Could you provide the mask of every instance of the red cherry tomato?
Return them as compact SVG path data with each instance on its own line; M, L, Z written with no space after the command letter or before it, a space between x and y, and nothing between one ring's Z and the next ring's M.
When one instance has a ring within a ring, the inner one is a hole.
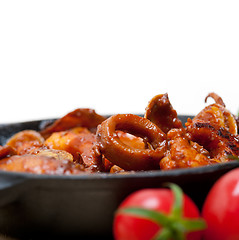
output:
M161 188L159 189L145 189L137 191L128 196L122 203L117 211L114 219L113 228L114 236L116 240L145 240L152 239L156 234L162 230L165 231L164 226L158 224L151 220L130 214L125 213L120 211L132 207L137 207L145 209L153 210L157 212L162 213L167 216L169 216L174 204L175 199L172 190L168 189ZM182 203L181 210L182 218L199 219L199 211L197 207L191 199L186 195L182 193ZM197 240L201 239L202 233L201 231L194 231L196 232L184 233L183 232L183 236L187 239ZM175 223L177 220L175 217Z
M207 223L207 228L204 234L206 240L228 240L226 239L234 240L239 239L239 168L232 170L221 177L214 185L211 189L204 203L203 207L202 214Z

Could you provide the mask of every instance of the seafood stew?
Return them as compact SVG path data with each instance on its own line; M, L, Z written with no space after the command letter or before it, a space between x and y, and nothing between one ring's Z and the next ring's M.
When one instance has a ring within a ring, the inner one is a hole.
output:
M150 100L143 116L132 114L118 114L107 117L99 115L92 109L79 108L52 122L33 129L23 129L15 133L0 146L0 170L6 171L25 172L40 174L73 175L95 173L125 173L133 171L166 170L185 168L191 168L216 164L229 161L239 156L238 118L227 109L222 99L216 93L209 93L205 101L210 97L214 99L215 103L207 106L194 117L189 117L186 121L182 122L169 100L168 94L159 94Z

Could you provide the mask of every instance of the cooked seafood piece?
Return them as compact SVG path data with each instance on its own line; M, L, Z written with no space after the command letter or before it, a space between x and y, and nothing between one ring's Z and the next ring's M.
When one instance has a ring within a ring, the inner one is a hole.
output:
M187 132L190 140L194 141L201 145L206 149L209 151L211 158L215 158L221 161L221 162L226 161L231 161L230 156L239 156L239 139L238 135L231 134L229 131L222 127L216 127L211 125L207 122L202 122L196 121L187 126Z
M30 153L30 152L42 147L44 143L45 140L44 139L39 132L32 130L24 130L15 134L7 141L6 145L12 147L16 152L16 154L21 155L25 154Z
M162 130L149 120L145 118L136 115L130 114L118 114L109 118L103 122L98 126L96 135L97 137L97 146L101 154L102 154L110 161L114 164L126 170L142 170L159 169L159 162L164 155L166 151L167 147L166 142L166 134ZM133 147L122 142L117 134L116 130L121 130L142 138L146 144L147 148L143 149L141 148Z
M231 159L227 156L239 156L239 139L236 119L225 107L224 103L220 97L214 93L210 93L208 97L213 97L217 102L206 107L196 116L191 120L189 118L186 124L186 129L189 139L196 142L202 146L209 151L211 158L215 158L221 161L228 161Z
M180 120L177 115L177 113L173 108L169 100L167 92L166 94L163 94L157 95L151 99L147 107L146 108L145 117L155 124L165 133L167 133L170 129L177 128L183 128L182 122Z
M82 127L90 129L96 129L97 125L104 121L106 118L96 113L95 110L86 108L79 108L67 114L61 118L54 121L54 123L40 131L41 135L45 138L49 137L52 133L62 131L68 130L77 127Z
M11 146L5 145L4 146L0 146L0 159L7 157L9 157L13 155L16 155L17 154L15 150L15 148L14 150Z
M194 117L193 122L206 122L208 123L215 128L222 127L229 131L231 134L235 134L236 135L238 131L237 127L237 123L235 118L233 114L231 114L229 110L227 110L224 103L220 97L214 93L210 93L206 98L207 101L208 97L213 97L217 102L206 107ZM189 123L186 123L186 126L190 125L190 121Z
M44 156L40 156L29 154L25 154L27 155L16 155L6 158L2 159L0 162L0 170L10 171L25 172L39 174L51 174L58 175L67 174L65 175L72 174L80 174L84 173L84 172L81 166L75 164L70 161L66 160L59 161L54 157Z
M168 150L166 155L160 162L160 169L165 170L180 168L189 168L202 166L206 165L210 165L218 162L220 162L214 159L211 159L207 150L203 149L203 147L191 141L187 138L186 133L184 129L173 129L168 132L167 136L168 142Z
M50 137L45 140L44 144L47 148L67 151L69 153L73 156L74 162L82 163L86 169L93 172L98 171L102 171L104 167L103 166L102 161L100 161L94 150L94 145L96 140L96 136L87 129L78 127L67 131L63 131L52 133Z
M63 150L49 149L40 149L34 153L36 154L34 155L40 156L51 157L57 159L55 160L63 161L67 160L68 161L73 162L73 158L72 154L71 154L68 152Z

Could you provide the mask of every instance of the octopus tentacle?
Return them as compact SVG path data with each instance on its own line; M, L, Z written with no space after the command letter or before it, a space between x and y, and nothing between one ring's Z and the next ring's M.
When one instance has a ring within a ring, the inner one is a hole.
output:
M221 161L228 161L228 155L239 156L239 139L237 133L237 122L234 116L225 107L225 105L221 98L215 93L211 93L206 97L213 97L215 100L217 102L206 107L196 116L191 120L190 118L186 124L186 130L188 135L191 140L197 142L210 152L210 156L217 159Z
M210 152L210 156L213 158L219 159L221 161L225 161L228 156L231 155L235 156L239 156L239 140L238 135L231 134L231 133L224 128L216 128L209 123L205 122L194 122L194 123L189 126L188 126L187 130L189 138L193 141L197 142Z
M206 122L213 126L217 128L220 127L224 128L232 134L237 134L238 132L238 127L237 120L233 114L227 109L226 110L225 105L223 101L218 95L214 93L210 93L206 98L206 100L209 96L214 98L216 102L216 103L210 105L206 107L193 118L193 122ZM189 121L187 124L186 122L186 126L190 125Z
M106 120L98 126L96 135L97 141L97 146L100 152L110 161L114 164L126 170L144 170L159 169L159 163L165 153L167 148L166 143L166 134L157 126L147 119L136 115L130 114L119 114L112 116ZM121 130L142 138L150 144L151 148L143 149L136 148L131 146L127 145L121 141L116 132L117 130Z
M79 127L84 127L89 129L93 129L97 127L97 125L104 121L106 118L96 113L95 110L86 108L78 108L62 117L62 118L58 119L52 124L51 125L46 127L42 130L40 132L41 134L45 139L51 135L52 133L62 131L68 130L72 128Z
M145 116L148 119L159 127L163 132L167 133L170 129L175 128L183 128L182 123L179 119L178 119L176 110L174 110L169 100L168 95L166 92L165 94L161 94L157 95L151 99L146 109Z
M210 97L214 99L216 103L224 107L226 107L225 103L224 102L221 97L217 94L213 92L212 92L208 94L205 99L205 102L207 102L207 99Z

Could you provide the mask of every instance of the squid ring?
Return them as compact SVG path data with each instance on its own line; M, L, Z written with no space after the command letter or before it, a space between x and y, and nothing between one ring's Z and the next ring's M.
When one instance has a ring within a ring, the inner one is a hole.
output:
M146 170L159 169L159 161L163 158L167 148L166 134L157 126L149 120L145 118L132 114L118 114L110 117L99 125L98 126L96 135L97 139L97 145L100 152L110 161L114 164L126 170ZM116 132L116 130L124 131L144 139L150 147L145 149L139 149L131 147L123 143L119 138Z

